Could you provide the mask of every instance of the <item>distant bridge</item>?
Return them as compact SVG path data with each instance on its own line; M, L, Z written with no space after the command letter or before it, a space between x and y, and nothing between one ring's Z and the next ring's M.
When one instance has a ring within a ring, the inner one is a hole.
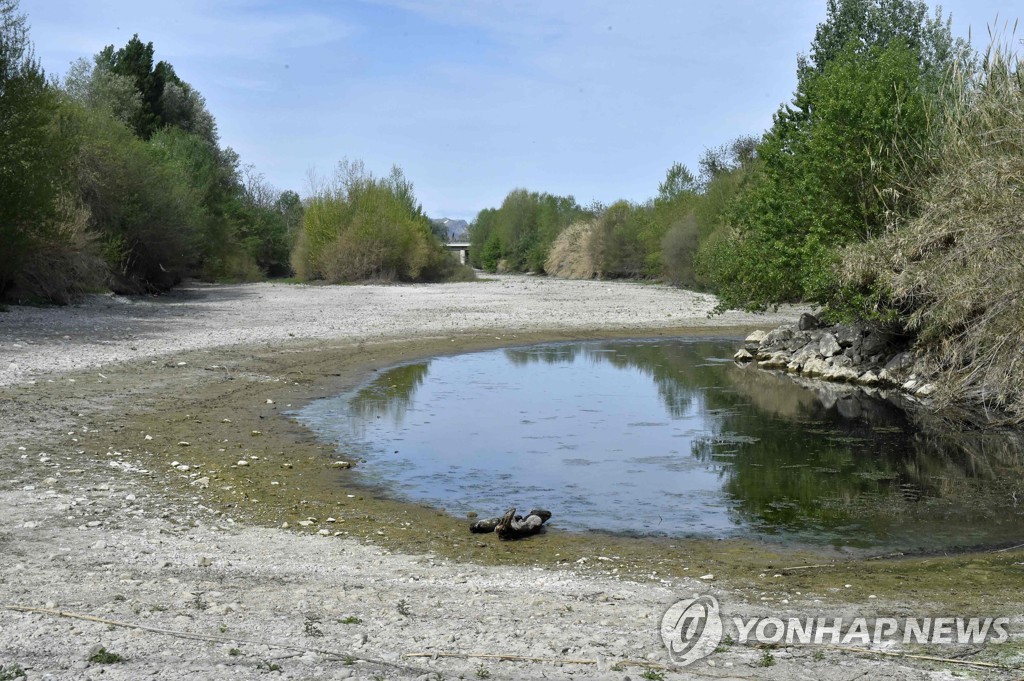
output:
M447 249L452 252L457 252L459 255L459 260L461 264L469 264L469 258L470 242L447 242L445 245Z

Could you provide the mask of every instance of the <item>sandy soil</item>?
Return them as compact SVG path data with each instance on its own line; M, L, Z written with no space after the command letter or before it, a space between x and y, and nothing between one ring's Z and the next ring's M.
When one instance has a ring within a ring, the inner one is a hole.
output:
M771 651L771 667L761 649L734 644L682 670L672 669L657 628L661 615L673 602L700 592L716 595L729 615L808 614L835 616L859 612L858 606L788 589L740 590L720 577L700 579L707 567L694 558L693 577L629 571L605 570L621 558L623 544L610 542L608 554L576 557L555 568L531 558L552 535L519 546L472 539L448 518L395 548L388 537L417 534L426 514L363 498L337 501L331 523L314 490L325 468L317 450L276 408L324 394L378 366L407 357L547 339L736 332L772 326L799 313L795 308L764 316L732 314L709 318L713 298L651 285L497 276L491 281L451 285L315 287L281 285L191 286L161 298L94 297L70 308L12 308L0 314L0 589L0 678L16 664L32 679L608 678L945 679L961 673L1003 679L1003 673L905 659L855 655L822 648L781 647ZM303 496L258 496L253 480L268 475ZM108 665L89 660L101 646L125 659ZM466 557L439 543L442 537L465 544ZM531 660L500 660L473 654L521 655ZM242 469L232 464L240 456L252 462ZM500 560L473 558L499 552Z

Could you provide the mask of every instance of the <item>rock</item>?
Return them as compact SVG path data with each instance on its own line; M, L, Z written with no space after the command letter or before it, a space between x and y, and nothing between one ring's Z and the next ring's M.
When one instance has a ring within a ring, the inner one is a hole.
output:
M909 352L901 352L890 359L883 368L891 374L899 372L910 368L913 364L913 355Z
M782 343L789 340L793 337L793 330L787 325L783 325L768 333L764 338L761 344L763 346L768 347Z
M207 557L203 556L198 559L198 563L197 563L199 567L209 567L213 564L211 559Z
M807 331L820 328L822 322L814 315L809 313L805 313L800 316L798 323L798 329L801 331Z
M238 461L236 465L240 467L244 467L249 465L249 461L242 459Z
M352 462L339 460L340 461L335 461L329 464L331 468L348 469L352 467Z
M792 336L785 344L786 348L791 351L796 351L805 346L811 339L811 334L806 331L798 331L792 335Z
M863 373L858 379L858 383L868 386L872 386L877 385L880 381L878 376L872 371L870 370Z
M768 333L762 330L755 330L746 337L744 343L748 346L756 346L763 342Z
M855 382L859 376L859 373L851 367L835 366L829 368L821 375L822 379L839 382Z
M835 327L835 335L838 343L844 348L859 345L867 329L862 324L842 324Z
M802 372L804 376L812 377L821 376L830 368L823 359L817 357L813 357L804 362L802 368Z
M733 359L738 362L747 362L751 361L755 358L746 348L741 348L734 354Z
M714 580L714 575L709 573L700 577L701 580L708 580L706 581Z
M190 485L201 489L205 489L209 487L210 481L209 477L205 477L205 476L192 481Z
M835 336L830 333L826 333L821 338L819 345L819 351L822 356L827 358L835 356L841 352L841 348Z
M789 364L790 360L786 353L782 352L775 352L767 359L763 360L758 363L759 367L767 369L778 369L785 368Z
M894 342L894 336L886 332L877 330L868 334L864 339L860 351L862 355L869 356L877 354L890 348Z
M917 388L915 391L915 394L920 397L927 397L933 394L937 389L935 385L931 383L925 383Z
M842 367L853 367L855 364L855 360L845 355L837 355L832 358L831 366Z

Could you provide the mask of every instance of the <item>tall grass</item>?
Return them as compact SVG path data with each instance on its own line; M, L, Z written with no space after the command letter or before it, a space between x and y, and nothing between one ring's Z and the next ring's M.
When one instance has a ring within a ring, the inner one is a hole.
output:
M594 233L594 220L576 221L560 233L552 245L544 265L544 270L547 274L558 277L572 279L591 279L597 277L597 269L591 256L591 243Z
M895 310L907 329L917 334L919 349L943 377L939 395L947 400L969 400L991 411L996 419L1019 424L1024 420L1024 179L1024 62L1011 41L994 36L979 69L956 74L948 109L940 124L941 143L937 163L938 171L926 189L920 215L879 238L844 252L844 280L859 286L869 285L877 291L881 305Z

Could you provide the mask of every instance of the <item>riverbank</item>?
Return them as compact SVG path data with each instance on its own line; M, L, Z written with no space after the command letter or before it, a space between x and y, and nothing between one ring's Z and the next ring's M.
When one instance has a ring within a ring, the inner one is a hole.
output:
M560 339L710 334L741 337L754 328L771 328L800 312L707 318L713 298L652 285L497 277L490 281L436 286L301 287L281 285L193 287L163 299L93 298L78 308L16 309L0 314L0 350L5 368L0 405L0 510L8 520L0 538L3 604L73 611L120 622L199 635L201 640L9 610L0 611L0 660L32 668L33 678L142 678L258 678L277 665L284 678L415 677L427 671L470 678L639 677L643 670L632 663L667 664L656 624L668 605L695 592L716 594L728 614L826 615L1020 613L1020 552L957 557L847 562L841 555L788 551L748 542L644 541L553 533L511 545L468 534L465 520L378 497L348 483L345 469L330 469L331 450L281 413L360 381L369 372L401 361L447 353ZM826 650L792 647L773 650L774 666L762 668L763 650L735 645L669 678L791 678L798 673L816 678L947 678L938 665L861 658ZM420 652L513 654L561 662L500 662L485 658L403 658ZM124 664L100 665L85 660L97 644L126 657ZM1016 641L996 661L1019 655Z

